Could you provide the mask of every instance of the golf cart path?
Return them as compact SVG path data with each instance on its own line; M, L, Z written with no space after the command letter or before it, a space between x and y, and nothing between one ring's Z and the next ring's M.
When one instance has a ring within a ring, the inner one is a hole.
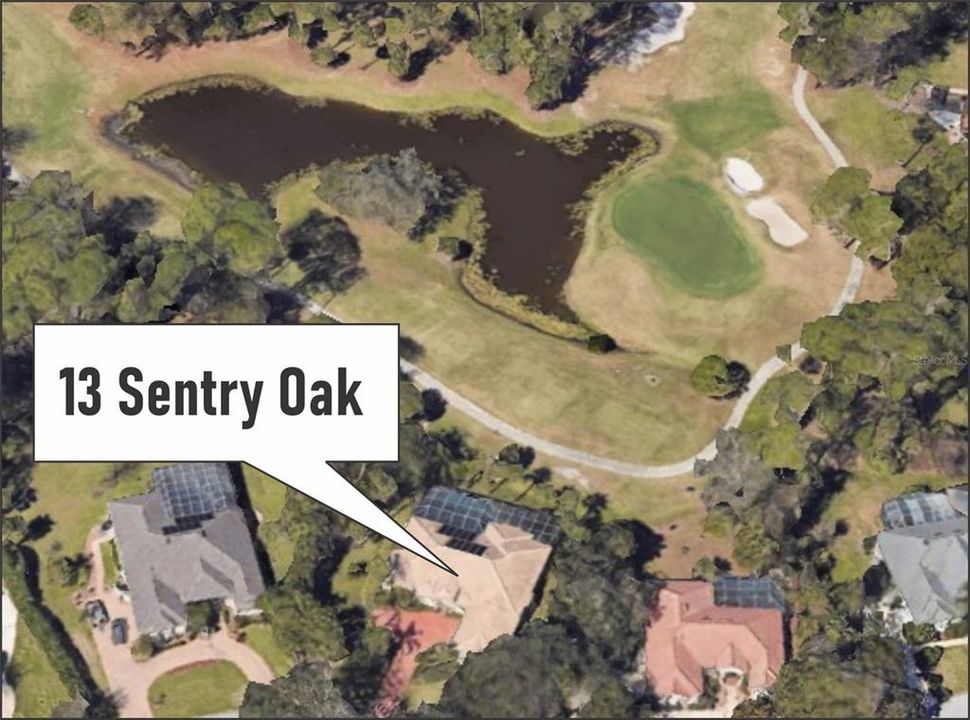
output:
M676 476L692 472L696 459L710 459L717 453L714 440L697 453L681 461L663 465L638 464L616 460L551 442L502 420L445 385L439 380L406 360L401 359L401 369L408 373L418 388L438 390L448 403L483 426L517 443L530 446L538 452L569 462L622 475L641 478L663 478ZM799 66L792 88L794 105L798 114L821 145L836 168L848 166L845 157L808 109L804 97L808 73ZM754 372L746 389L737 399L727 422L722 426L726 429L737 427L754 398L771 377L791 364L776 357L766 361ZM845 305L853 300L859 288L865 264L853 254L842 290L828 315L838 315ZM316 302L304 300L305 307L314 314L328 317L339 322L339 318ZM791 362L795 361L806 352L797 342L791 349Z

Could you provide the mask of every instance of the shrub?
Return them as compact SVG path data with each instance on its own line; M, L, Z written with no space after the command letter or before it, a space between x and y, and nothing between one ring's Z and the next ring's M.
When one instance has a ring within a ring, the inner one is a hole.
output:
M219 609L217 604L212 601L199 601L186 604L187 632L192 638L204 630L217 628L219 623Z
M926 674L935 669L943 655L943 648L936 646L931 646L920 649L914 655L914 660L921 673Z
M470 242L461 238L450 236L445 236L438 239L437 251L447 256L453 261L458 261L466 259L471 255L473 248Z
M142 634L134 641L131 647L131 653L134 658L139 661L147 660L157 652L157 648L150 635Z
M77 4L72 9L68 18L70 23L77 29L83 32L100 37L103 36L105 29L104 22L100 10L92 4Z
M590 336L587 340L587 349L592 352L602 354L608 353L617 349L618 345L612 337L606 334L598 334Z
M528 468L534 460L535 456L535 452L531 447L519 445L515 443L511 443L502 448L498 455L498 460L503 463L507 464L520 466L524 469Z
M714 354L704 357L691 373L689 380L691 386L700 393L717 398L731 398L742 392L750 378L750 373L744 365L735 361L730 362L719 356Z
M926 623L919 624L912 622L908 622L903 625L902 630L903 636L907 643L911 645L920 645L937 640L937 632L933 625Z

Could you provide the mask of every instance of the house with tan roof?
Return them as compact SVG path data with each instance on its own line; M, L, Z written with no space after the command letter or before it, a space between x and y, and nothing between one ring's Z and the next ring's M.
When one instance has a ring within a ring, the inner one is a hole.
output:
M556 522L549 513L522 507L448 487L434 487L426 493L406 527L415 538L431 550L456 572L455 576L406 551L395 551L391 557L391 576L394 583L411 591L427 605L462 615L462 620L451 642L461 654L479 651L495 638L515 631L532 599L535 586L542 574L558 534Z
M712 583L699 580L667 580L658 589L655 604L646 628L646 675L656 695L669 701L692 702L704 692L706 673L715 673L721 677L730 674L746 677L748 692L764 689L773 684L785 659L784 602L780 591L771 580L760 578L732 578L724 577Z

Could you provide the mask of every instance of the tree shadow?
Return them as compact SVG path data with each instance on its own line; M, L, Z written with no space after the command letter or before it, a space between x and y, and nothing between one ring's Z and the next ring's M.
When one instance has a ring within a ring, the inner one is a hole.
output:
M258 534L259 523L245 482L241 463L229 463L230 475L235 486L237 503L241 510L252 540L257 560L265 587L272 587L277 581L267 549Z
M44 537L50 533L55 523L54 519L47 513L32 518L27 524L23 538L24 542L34 542Z

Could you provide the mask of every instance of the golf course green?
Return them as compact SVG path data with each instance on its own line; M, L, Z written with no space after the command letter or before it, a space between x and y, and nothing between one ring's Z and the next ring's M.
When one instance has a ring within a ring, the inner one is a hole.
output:
M655 175L633 181L619 193L613 204L612 221L615 231L633 247L654 262L674 284L690 294L703 297L722 298L736 294L750 287L759 277L761 266L757 253L744 237L729 208L707 185L685 177L670 177Z

